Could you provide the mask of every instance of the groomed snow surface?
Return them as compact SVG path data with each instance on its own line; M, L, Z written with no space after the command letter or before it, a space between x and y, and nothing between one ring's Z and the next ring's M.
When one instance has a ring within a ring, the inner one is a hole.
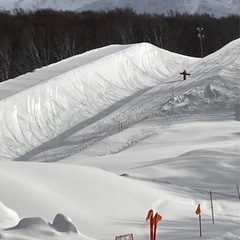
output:
M136 240L149 240L149 224L145 219L148 211L152 209L163 217L157 228L157 239L174 239L191 240L199 238L198 216L194 212L201 203L203 239L227 240L240 238L240 202L237 191L237 184L240 184L240 122L235 119L234 107L239 104L240 82L240 39L237 39L218 51L202 59L183 56L163 50L146 43L127 45L112 45L70 58L0 84L0 132L0 239L5 240L68 240L89 239L110 240L119 235L132 234ZM215 224L212 224L209 190L213 191L213 201ZM183 82L180 72L185 69L192 74Z

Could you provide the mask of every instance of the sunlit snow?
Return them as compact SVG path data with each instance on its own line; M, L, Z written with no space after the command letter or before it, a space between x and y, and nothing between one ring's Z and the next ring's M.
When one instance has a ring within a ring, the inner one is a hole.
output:
M121 235L132 233L135 239L142 240L149 239L149 224L145 218L149 209L159 212L164 218L158 225L157 239L179 239L190 240L199 238L198 217L194 212L199 202L202 207L202 219L203 239L240 239L239 229L240 217L239 200L237 190L240 166L240 122L235 120L234 107L239 104L240 82L240 39L237 39L218 51L202 59L188 57L169 52L146 43L127 45L112 45L70 58L0 84L0 125L1 129L0 140L0 240L96 239L109 240ZM215 225L212 224L209 190L213 191ZM184 81L179 73L185 68L191 75Z

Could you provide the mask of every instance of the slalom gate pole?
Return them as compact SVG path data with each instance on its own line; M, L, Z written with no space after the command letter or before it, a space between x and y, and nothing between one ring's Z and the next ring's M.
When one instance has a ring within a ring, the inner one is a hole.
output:
M153 240L156 240L156 233L157 227L157 223L155 223L154 228L154 233Z
M214 225L214 216L213 203L212 192L210 189L210 195L211 205L212 217L212 221Z
M153 240L153 211L151 208L148 212L147 216L146 217L146 221L150 220L149 221L150 231L150 240Z
M153 216L150 220L150 239L153 240L154 240L154 235L153 222Z
M199 214L199 223L200 233L200 237L202 237L202 229L201 218L201 214Z
M238 197L240 201L240 193L238 184L237 183L237 187Z

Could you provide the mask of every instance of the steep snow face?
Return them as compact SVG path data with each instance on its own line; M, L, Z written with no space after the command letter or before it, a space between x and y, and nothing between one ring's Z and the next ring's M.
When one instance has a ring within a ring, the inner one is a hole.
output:
M0 8L5 9L12 9L16 8L29 9L37 10L35 9L49 8L65 10L72 10L76 11L89 10L104 10L108 9L128 7L132 8L138 12L163 13L167 13L171 10L180 12L181 13L186 12L191 14L196 13L206 13L213 14L218 17L227 15L232 14L239 14L239 0L207 0L203 1L197 0L157 0L159 1L153 0L114 0L116 1L108 0L57 0L59 1L51 0L42 0L36 1L30 0L0 0Z
M121 51L122 51L131 47L131 45L111 45L101 48L92 50L82 54L74 56L70 58L61 61L36 70L33 72L28 73L11 80L5 81L7 82L0 83L0 100L7 98L17 93L39 84L44 83L44 82L64 74L71 71L75 69L99 60L110 55L114 55Z
M95 57L91 58L91 53L69 59L55 65L44 68L31 74L27 74L15 79L0 85L5 94L6 98L0 101L1 110L0 114L1 124L3 131L0 137L1 149L0 153L1 159L8 159L15 158L52 139L67 130L81 123L85 126L90 123L91 118L95 115L96 121L101 118L101 114L106 115L111 111L113 107L107 108L130 96L164 81L169 77L173 75L191 62L197 61L199 59L178 55L158 48L146 43L127 46L117 47L117 52L115 46L103 50L95 51ZM16 87L14 96L11 91L7 93L8 86L16 83L20 83L20 87ZM35 79L34 84L38 84L23 91L21 91L24 86L26 86L31 78ZM70 70L59 75L55 74L61 68L66 69L65 65L67 65L70 60L69 69ZM79 60L85 63L79 65Z
M199 60L192 59L184 66L191 74L187 81L183 81L180 72L179 65L182 69L184 64L176 65L177 72L166 79L161 81L157 84L145 89L135 94L130 95L126 98L118 102L96 116L65 131L57 138L53 139L23 155L17 160L43 160L42 156L45 156L45 161L56 161L78 153L88 155L90 149L90 155L102 155L122 151L131 146L133 142L137 142L155 133L155 129L142 130L142 134L136 133L126 137L126 142L118 147L118 143L115 149L103 151L100 146L100 151L94 151L97 143L103 142L104 149L108 149L108 145L104 145L104 139L111 139L111 136L128 128L146 118L163 116L166 120L161 120L163 125L168 122L168 118L172 113L177 114L189 114L215 110L228 110L233 111L234 106L239 100L240 83L239 82L239 67L240 40L236 40L214 54L210 55L203 59ZM99 104L94 99L88 102L89 107L91 103L96 106ZM128 79L131 80L131 72L127 72ZM140 76L136 80L141 80ZM74 146L68 143L74 143Z

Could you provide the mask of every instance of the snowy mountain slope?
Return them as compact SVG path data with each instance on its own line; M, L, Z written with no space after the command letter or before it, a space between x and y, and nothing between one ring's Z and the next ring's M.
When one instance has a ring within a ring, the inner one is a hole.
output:
M23 91L18 92L22 87L18 87L16 94L4 99L0 102L1 108L0 118L3 131L0 137L1 147L1 159L15 158L39 146L54 139L58 141L62 139L62 134L72 135L78 129L85 127L89 124L100 119L109 114L116 108L113 104L125 104L120 102L141 90L147 89L164 80L187 65L189 61L197 61L198 59L183 56L159 49L147 43L132 45L129 49L122 45L122 50L114 53L115 49L121 48L113 46L114 52L110 47L96 52L96 55L101 54L102 58L91 58L91 63L88 58L86 65L82 65L61 75L54 76L46 81L51 69L53 76L57 70L66 64L66 59L61 63L43 69L30 74L23 75L15 80L18 82L22 81L23 88L29 86L28 81L32 78L36 79L33 86ZM79 57L74 57L70 60L72 68L74 62L78 65L79 59L84 59L90 54L84 54L83 58ZM6 88L10 87L7 82L0 85ZM14 78L10 84L16 83ZM114 54L106 55L109 51Z
M206 13L213 14L216 16L223 16L231 14L239 14L239 0L207 0L203 1L197 0L157 0L159 1L151 0L143 0L139 1L133 0L118 0L114 1L108 0L73 0L69 1L65 0L57 0L59 1L51 0L37 0L39 1L31 0L0 0L0 9L15 9L13 8L31 9L33 10L45 8L51 8L61 10L72 10L76 11L89 10L105 10L109 9L129 7L133 9L138 12L161 13L166 13L171 10L181 12L179 13L187 12L191 14L196 13Z

